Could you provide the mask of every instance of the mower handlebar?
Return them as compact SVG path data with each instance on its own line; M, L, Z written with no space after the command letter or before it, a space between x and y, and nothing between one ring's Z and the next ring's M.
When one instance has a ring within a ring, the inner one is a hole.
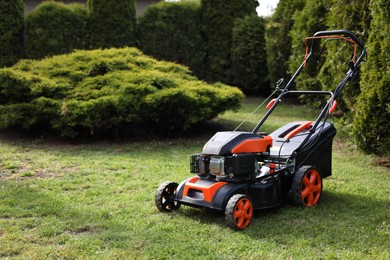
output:
M314 34L314 37L323 36L342 35L347 36L357 44L362 50L362 51L359 57L358 58L356 66L357 67L366 55L366 50L364 45L356 35L351 32L347 30L331 30L327 31L319 31Z
M351 32L347 30L331 30L327 31L320 31L315 33L314 36L314 37L321 36L341 35L344 35L349 37L355 42L363 49L365 49L365 48L362 42Z

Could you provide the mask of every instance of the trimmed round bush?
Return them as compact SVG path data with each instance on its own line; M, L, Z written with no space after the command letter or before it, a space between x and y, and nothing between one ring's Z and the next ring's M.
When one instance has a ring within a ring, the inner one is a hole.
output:
M24 11L24 6L23 1L19 0L15 0L11 1L7 0L0 0L0 68L4 66L10 66L17 62L19 58L23 57L23 47Z
M145 55L135 48L125 48L87 51L76 51L72 54L55 56L38 61L24 60L9 68L0 70L0 128L17 126L28 129L35 127L51 128L63 136L94 135L98 134L127 132L131 129L146 129L177 133L201 122L215 117L220 113L228 109L234 109L238 107L243 95L239 89L218 83L211 85L199 80L192 76L190 70L186 67L172 63L159 61Z
M54 2L44 2L25 17L26 34L25 46L27 57L36 59L59 54L68 53L75 49L84 49L86 44L86 25L88 17L86 6L79 4L66 5L62 3Z

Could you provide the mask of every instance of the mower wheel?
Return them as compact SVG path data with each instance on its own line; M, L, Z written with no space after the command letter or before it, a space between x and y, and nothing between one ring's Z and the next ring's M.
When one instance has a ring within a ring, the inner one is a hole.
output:
M164 182L164 183L160 185L156 192L155 201L155 203L160 212L169 212L173 210L177 210L180 206L180 202L176 201L175 200L176 190L178 186L178 184L174 182Z
M292 196L294 201L300 206L310 207L315 205L319 200L321 196L322 190L322 179L320 174L317 169L313 166L303 166L299 168L294 177L292 187Z
M250 198L242 194L236 194L230 198L227 204L225 211L225 216L226 224L230 227L235 229L242 230L246 228L250 224L253 214L253 204Z

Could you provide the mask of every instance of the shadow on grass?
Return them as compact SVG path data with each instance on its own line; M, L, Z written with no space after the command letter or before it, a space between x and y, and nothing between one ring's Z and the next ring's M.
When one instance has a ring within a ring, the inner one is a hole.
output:
M166 131L162 132L158 131L150 131L143 129L135 129L131 134L117 135L106 134L108 135L80 136L73 138L60 137L56 133L47 131L43 132L36 130L27 130L18 128L2 129L0 131L0 141L7 143L20 143L20 142L37 144L58 145L73 144L71 145L84 144L91 144L101 142L121 143L149 141L186 138L195 139L209 138L217 132L220 131L231 131L235 129L241 121L222 119L214 119L193 126L188 129L180 131Z

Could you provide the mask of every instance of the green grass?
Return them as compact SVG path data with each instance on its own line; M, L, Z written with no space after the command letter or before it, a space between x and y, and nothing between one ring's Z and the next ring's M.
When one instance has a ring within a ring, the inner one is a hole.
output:
M203 133L191 138L115 143L72 144L61 141L43 140L28 140L2 132L0 136L0 258L45 259L97 258L102 259L122 258L153 259L287 259L291 258L300 259L390 259L390 190L389 169L377 165L375 157L363 154L350 143L337 139L333 151L333 176L324 180L324 192L319 204L313 208L299 208L287 202L275 209L257 211L250 227L241 233L225 227L223 214L182 206L179 211L169 214L159 213L154 204L154 194L160 183L170 180L179 182L190 176L188 162L189 155L200 151L212 133ZM255 99L247 99L244 106L237 113L227 112L214 121L218 124L235 127L256 105ZM279 114L266 127L270 129L281 119L298 120L302 118L289 118L293 113L304 117L315 115L315 111L284 104Z

